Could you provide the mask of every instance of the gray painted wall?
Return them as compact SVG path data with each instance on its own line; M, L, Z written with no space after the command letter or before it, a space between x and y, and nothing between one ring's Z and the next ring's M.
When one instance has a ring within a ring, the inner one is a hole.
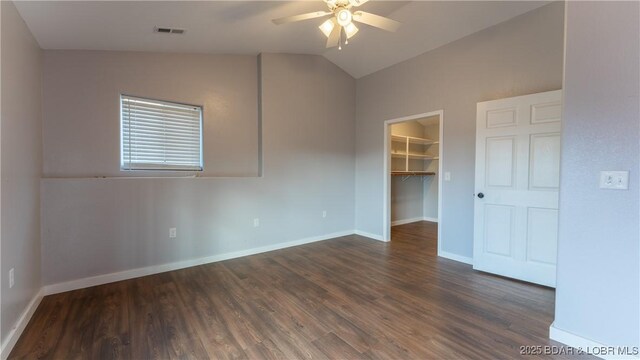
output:
M611 346L640 346L640 250L639 246L640 150L639 144L640 124L640 2L567 2L566 63L562 147L559 237L555 327L585 338ZM629 191L600 190L598 185L600 170L630 170Z
M474 158L476 102L557 89L562 88L563 44L563 3L553 3L540 8L358 80L356 100L356 230L381 235L383 223L383 121L390 119L444 109L444 171L451 171L451 181L443 183L442 244L442 250L464 256L472 257L473 227Z
M264 172L262 177L191 179L47 179L42 181L43 251L43 282L50 284L96 275L243 250L354 229L354 154L355 80L321 56L264 54L262 58L262 133ZM114 111L103 106L118 107L112 96L131 84L127 73L109 72L112 91L76 91L69 84L82 84L86 71L82 68L75 71L67 70L65 79L51 74L57 67L45 66L45 99L53 97L67 99L56 106L49 107L43 139L61 139L58 134L74 130L71 125L83 120L84 114L68 110L79 102L102 104L102 111ZM147 72L144 76L156 80L140 85L136 92L139 96L161 94L164 99L179 98L193 104L201 94L189 87L203 74L197 69L187 74L182 86L174 86L162 67L151 67L158 72ZM46 57L67 57L71 62L78 57L85 59L84 65L100 73L103 66L126 68L136 63L137 54L119 52L95 54L46 52ZM249 100L235 101L220 109L204 107L207 113L226 112L228 121L244 121L248 110L258 107L257 96ZM226 64L222 70L243 76L244 71L255 74L255 61L242 57L233 60L223 56L210 55L208 62ZM57 162L46 157L45 166L49 173L74 175L87 170L82 168L83 161L58 167ZM93 140L111 144L118 136L118 117L108 122ZM96 172L119 159L118 148L104 145L105 154L91 170ZM178 68L192 66L193 55L170 55L171 61ZM236 88L234 76L227 76L218 86ZM177 227L178 238L168 239L168 227ZM58 95L51 92L73 92L76 98ZM214 142L208 131L204 140L205 146ZM253 218L260 218L260 227L253 228ZM235 135L220 132L215 139ZM69 114L75 119L66 119L60 114ZM327 218L321 218L323 209L327 211ZM110 60L107 65L101 54Z
M204 176L257 176L259 167L258 80L257 57L242 55L212 55L95 51L45 51L43 85L44 177L119 176L141 176L139 172L120 172L119 99L122 94L200 105L204 107L204 143L203 160L205 164Z
M8 333L41 287L40 266L40 180L42 166L41 143L41 52L36 42L12 3L8 1L1 1L1 41L3 49L1 63L1 117L2 121L1 144L1 186L1 267L1 322L0 331L3 345L7 337ZM10 268L15 268L15 286L9 290L8 272Z
M437 176L430 176L423 179L423 191L424 195L423 208L423 216L429 218L438 219L438 187L439 167L439 160L435 161L428 161L425 170L435 172ZM424 137L430 139L439 140L439 125L428 125L424 127ZM428 152L432 154L438 154L439 144L435 144L428 147Z

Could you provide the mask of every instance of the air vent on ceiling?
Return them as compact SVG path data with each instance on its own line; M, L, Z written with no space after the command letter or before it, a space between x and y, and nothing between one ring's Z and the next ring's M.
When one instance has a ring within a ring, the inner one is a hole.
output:
M186 30L177 28L161 27L155 27L154 30L154 32L158 33L175 34L184 34Z

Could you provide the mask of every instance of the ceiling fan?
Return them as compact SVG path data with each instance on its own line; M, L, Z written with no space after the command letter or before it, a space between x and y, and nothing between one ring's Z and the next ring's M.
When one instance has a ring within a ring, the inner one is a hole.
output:
M330 11L319 11L275 19L271 21L277 25L311 19L320 18L332 15L332 17L323 22L318 28L327 36L326 48L338 46L341 50L342 40L344 36L344 44L348 44L348 40L356 34L359 30L353 22L361 23L388 31L395 32L401 24L394 20L385 17L362 11L352 11L352 9L365 3L370 0L324 0Z

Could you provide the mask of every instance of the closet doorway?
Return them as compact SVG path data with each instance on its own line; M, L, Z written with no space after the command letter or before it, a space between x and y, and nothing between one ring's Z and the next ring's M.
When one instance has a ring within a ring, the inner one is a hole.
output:
M391 227L421 221L426 221L440 223L442 219L442 209L443 117L443 110L384 121L384 199L383 240L392 241ZM440 249L441 227L438 225L438 250Z

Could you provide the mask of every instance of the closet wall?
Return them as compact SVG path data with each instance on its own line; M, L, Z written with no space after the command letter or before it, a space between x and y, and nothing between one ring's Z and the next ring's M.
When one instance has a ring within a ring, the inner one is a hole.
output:
M422 178L418 176L405 177L401 176L391 176L391 224L402 223L419 220L423 218L424 198L424 191ZM411 121L391 125L391 134L396 135L416 137L423 137L425 129L421 124L416 121ZM405 159L392 157L391 164L392 171L400 170L404 170L405 164ZM392 152L404 152L406 147L404 143L392 142L391 147ZM422 160L410 160L410 166L417 165L414 163Z

